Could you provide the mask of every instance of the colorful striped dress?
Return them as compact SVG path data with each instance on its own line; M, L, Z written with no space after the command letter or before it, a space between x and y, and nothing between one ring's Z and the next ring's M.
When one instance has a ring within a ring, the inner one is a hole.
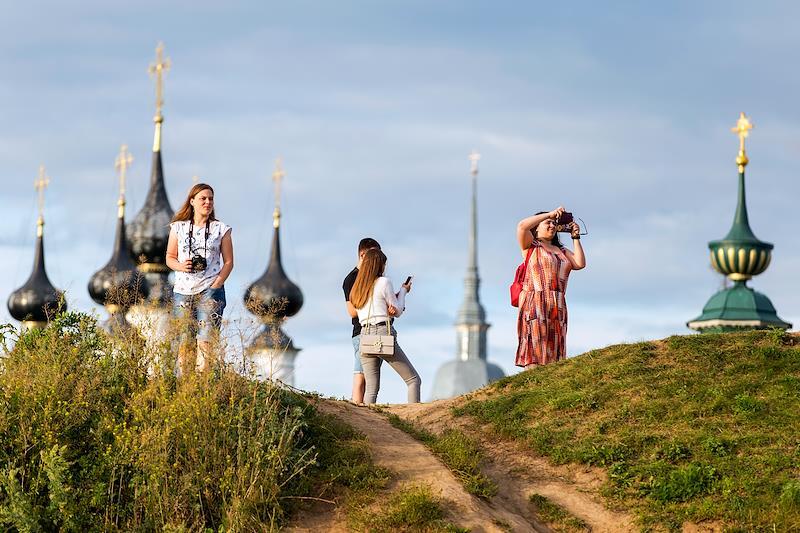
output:
M569 275L572 267L563 247L555 252L549 251L534 239L533 248L523 284L524 299L521 303L517 326L519 343L515 362L516 366L539 365L566 359L567 309L565 295Z

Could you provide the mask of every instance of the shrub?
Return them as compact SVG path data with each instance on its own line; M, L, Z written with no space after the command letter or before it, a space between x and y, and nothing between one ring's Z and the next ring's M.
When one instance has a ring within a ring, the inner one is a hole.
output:
M353 530L376 531L423 532L430 533L464 533L468 530L456 526L446 521L445 516L444 505L449 503L434 495L429 487L424 485L407 487L394 494L377 509L364 509L351 518L351 526Z
M308 484L306 475L314 463L315 450L305 435L314 409L300 397L267 383L255 382L223 369L216 377L190 375L177 381L172 373L154 371L153 359L139 343L108 337L87 314L69 313L58 316L47 328L20 333L6 327L2 330L5 357L0 359L0 529L85 531L104 530L224 529L228 530L277 529L285 519L288 499Z
M779 500L781 506L790 509L795 509L800 508L800 480L794 479L785 483L782 488Z
M713 466L693 463L686 466L669 470L666 475L655 478L651 483L649 494L656 500L664 502L681 502L686 501L696 496L710 492L714 482L719 476Z

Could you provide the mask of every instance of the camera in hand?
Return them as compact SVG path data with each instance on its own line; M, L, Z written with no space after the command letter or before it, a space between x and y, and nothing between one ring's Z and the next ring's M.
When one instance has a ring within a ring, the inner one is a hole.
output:
M561 232L571 232L571 228L570 224L574 222L573 214L569 212L562 212L560 216L555 220L556 231Z
M194 255L191 259L191 272L200 272L204 271L207 267L207 262L206 258L200 255Z

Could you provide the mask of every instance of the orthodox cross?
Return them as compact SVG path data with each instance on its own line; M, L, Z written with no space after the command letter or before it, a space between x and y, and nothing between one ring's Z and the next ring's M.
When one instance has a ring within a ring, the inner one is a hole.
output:
M749 132L753 127L748 117L742 112L741 112L738 120L735 127L730 130L737 134L740 140L740 151L743 152L745 151L745 139L749 136Z
M742 111L735 127L730 130L738 135L740 142L740 146L739 153L736 159L736 162L739 167L739 173L744 172L744 168L749 162L745 152L745 140L749 135L749 131L754 127L744 113Z
M128 149L127 145L123 144L121 146L119 154L115 161L115 168L118 172L119 176L120 192L120 197L119 202L121 206L125 204L126 178L127 170L131 165L133 161L133 158Z
M163 56L164 47L163 43L159 43L156 49L156 62L151 64L148 70L151 76L155 78L156 82L156 117L161 117L161 110L163 106L163 79L166 73L171 68L171 62L169 58L164 59Z
M43 216L45 200L44 194L45 190L50 184L50 178L46 175L46 171L44 165L40 165L38 177L34 182L34 187L38 194L38 200L39 222L43 222Z
M469 156L470 164L471 162L470 170L471 174L475 177L478 173L478 162L481 157L479 153L473 150Z
M280 157L276 159L275 170L272 175L275 189L275 209L273 215L273 224L276 229L279 226L280 220L280 206L281 184L282 181L285 176L282 166L282 160Z

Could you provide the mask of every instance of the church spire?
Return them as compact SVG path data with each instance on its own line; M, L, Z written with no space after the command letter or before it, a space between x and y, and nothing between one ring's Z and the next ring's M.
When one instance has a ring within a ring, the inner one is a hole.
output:
M273 223L274 231L269 263L265 272L246 290L244 298L246 306L255 314L259 315L267 322L281 321L285 318L295 315L303 305L303 296L298 286L288 279L282 264L280 240L280 196L281 182L285 175L280 158L276 162L276 168L272 176L275 187L275 207L273 213Z
M145 278L138 270L129 252L124 222L126 201L125 196L127 171L134 160L127 147L123 144L114 164L119 176L119 191L116 236L111 258L105 266L94 274L89 280L88 291L94 301L106 307L110 316L105 326L107 330L114 332L126 331L130 327L125 317L127 310L148 294Z
M45 267L44 238L44 222L45 190L50 185L50 180L43 165L41 165L34 186L38 196L38 209L37 226L34 262L32 272L25 284L10 295L7 306L11 316L23 323L25 328L43 327L58 312L66 310L66 304L63 297L63 293L55 288L48 278Z
M480 279L478 273L477 246L477 183L479 154L474 151L469 155L471 182L471 212L469 228L467 269L464 281L464 296L455 324L457 336L456 343L456 357L440 366L435 376L431 400L449 398L470 392L504 376L503 370L497 365L487 360L487 332L489 325L485 319L485 311L479 300L479 291Z
M715 332L746 329L761 329L775 327L788 330L792 325L779 318L773 305L767 296L747 286L747 281L766 270L771 261L773 244L758 239L751 229L747 210L745 188L745 168L749 162L745 149L745 140L753 126L745 114L741 113L736 125L732 130L739 138L739 150L735 161L738 168L738 192L737 205L732 226L724 239L709 242L710 258L713 269L733 280L733 287L723 289L712 296L705 306L701 315L686 324L689 328L703 332Z
M464 297L457 318L456 325L485 325L485 311L479 300L479 290L480 280L478 272L477 251L477 183L479 154L474 151L469 155L471 180L471 212L468 243L468 260L466 274L464 280ZM482 357L485 358L485 350ZM473 355L478 355L476 351Z
M155 81L156 107L154 119L155 127L149 190L144 205L129 224L127 230L131 254L139 263L139 269L146 274L150 287L150 298L160 306L165 306L171 297L171 289L168 278L170 271L166 264L166 249L169 233L169 224L174 213L167 196L164 177L161 147L163 118L163 89L165 73L171 68L170 58L164 58L164 46L160 42L156 50L156 61L150 65L148 71Z
M244 302L247 308L261 319L265 326L252 342L249 350L255 376L260 379L273 379L294 386L294 361L300 350L294 346L292 339L285 333L281 327L286 318L293 316L300 310L303 304L303 295L299 287L288 278L282 265L280 241L280 223L281 219L280 198L282 181L285 175L279 158L272 176L275 189L275 205L273 213L273 224L274 232L269 262L265 273L247 288L244 295Z

